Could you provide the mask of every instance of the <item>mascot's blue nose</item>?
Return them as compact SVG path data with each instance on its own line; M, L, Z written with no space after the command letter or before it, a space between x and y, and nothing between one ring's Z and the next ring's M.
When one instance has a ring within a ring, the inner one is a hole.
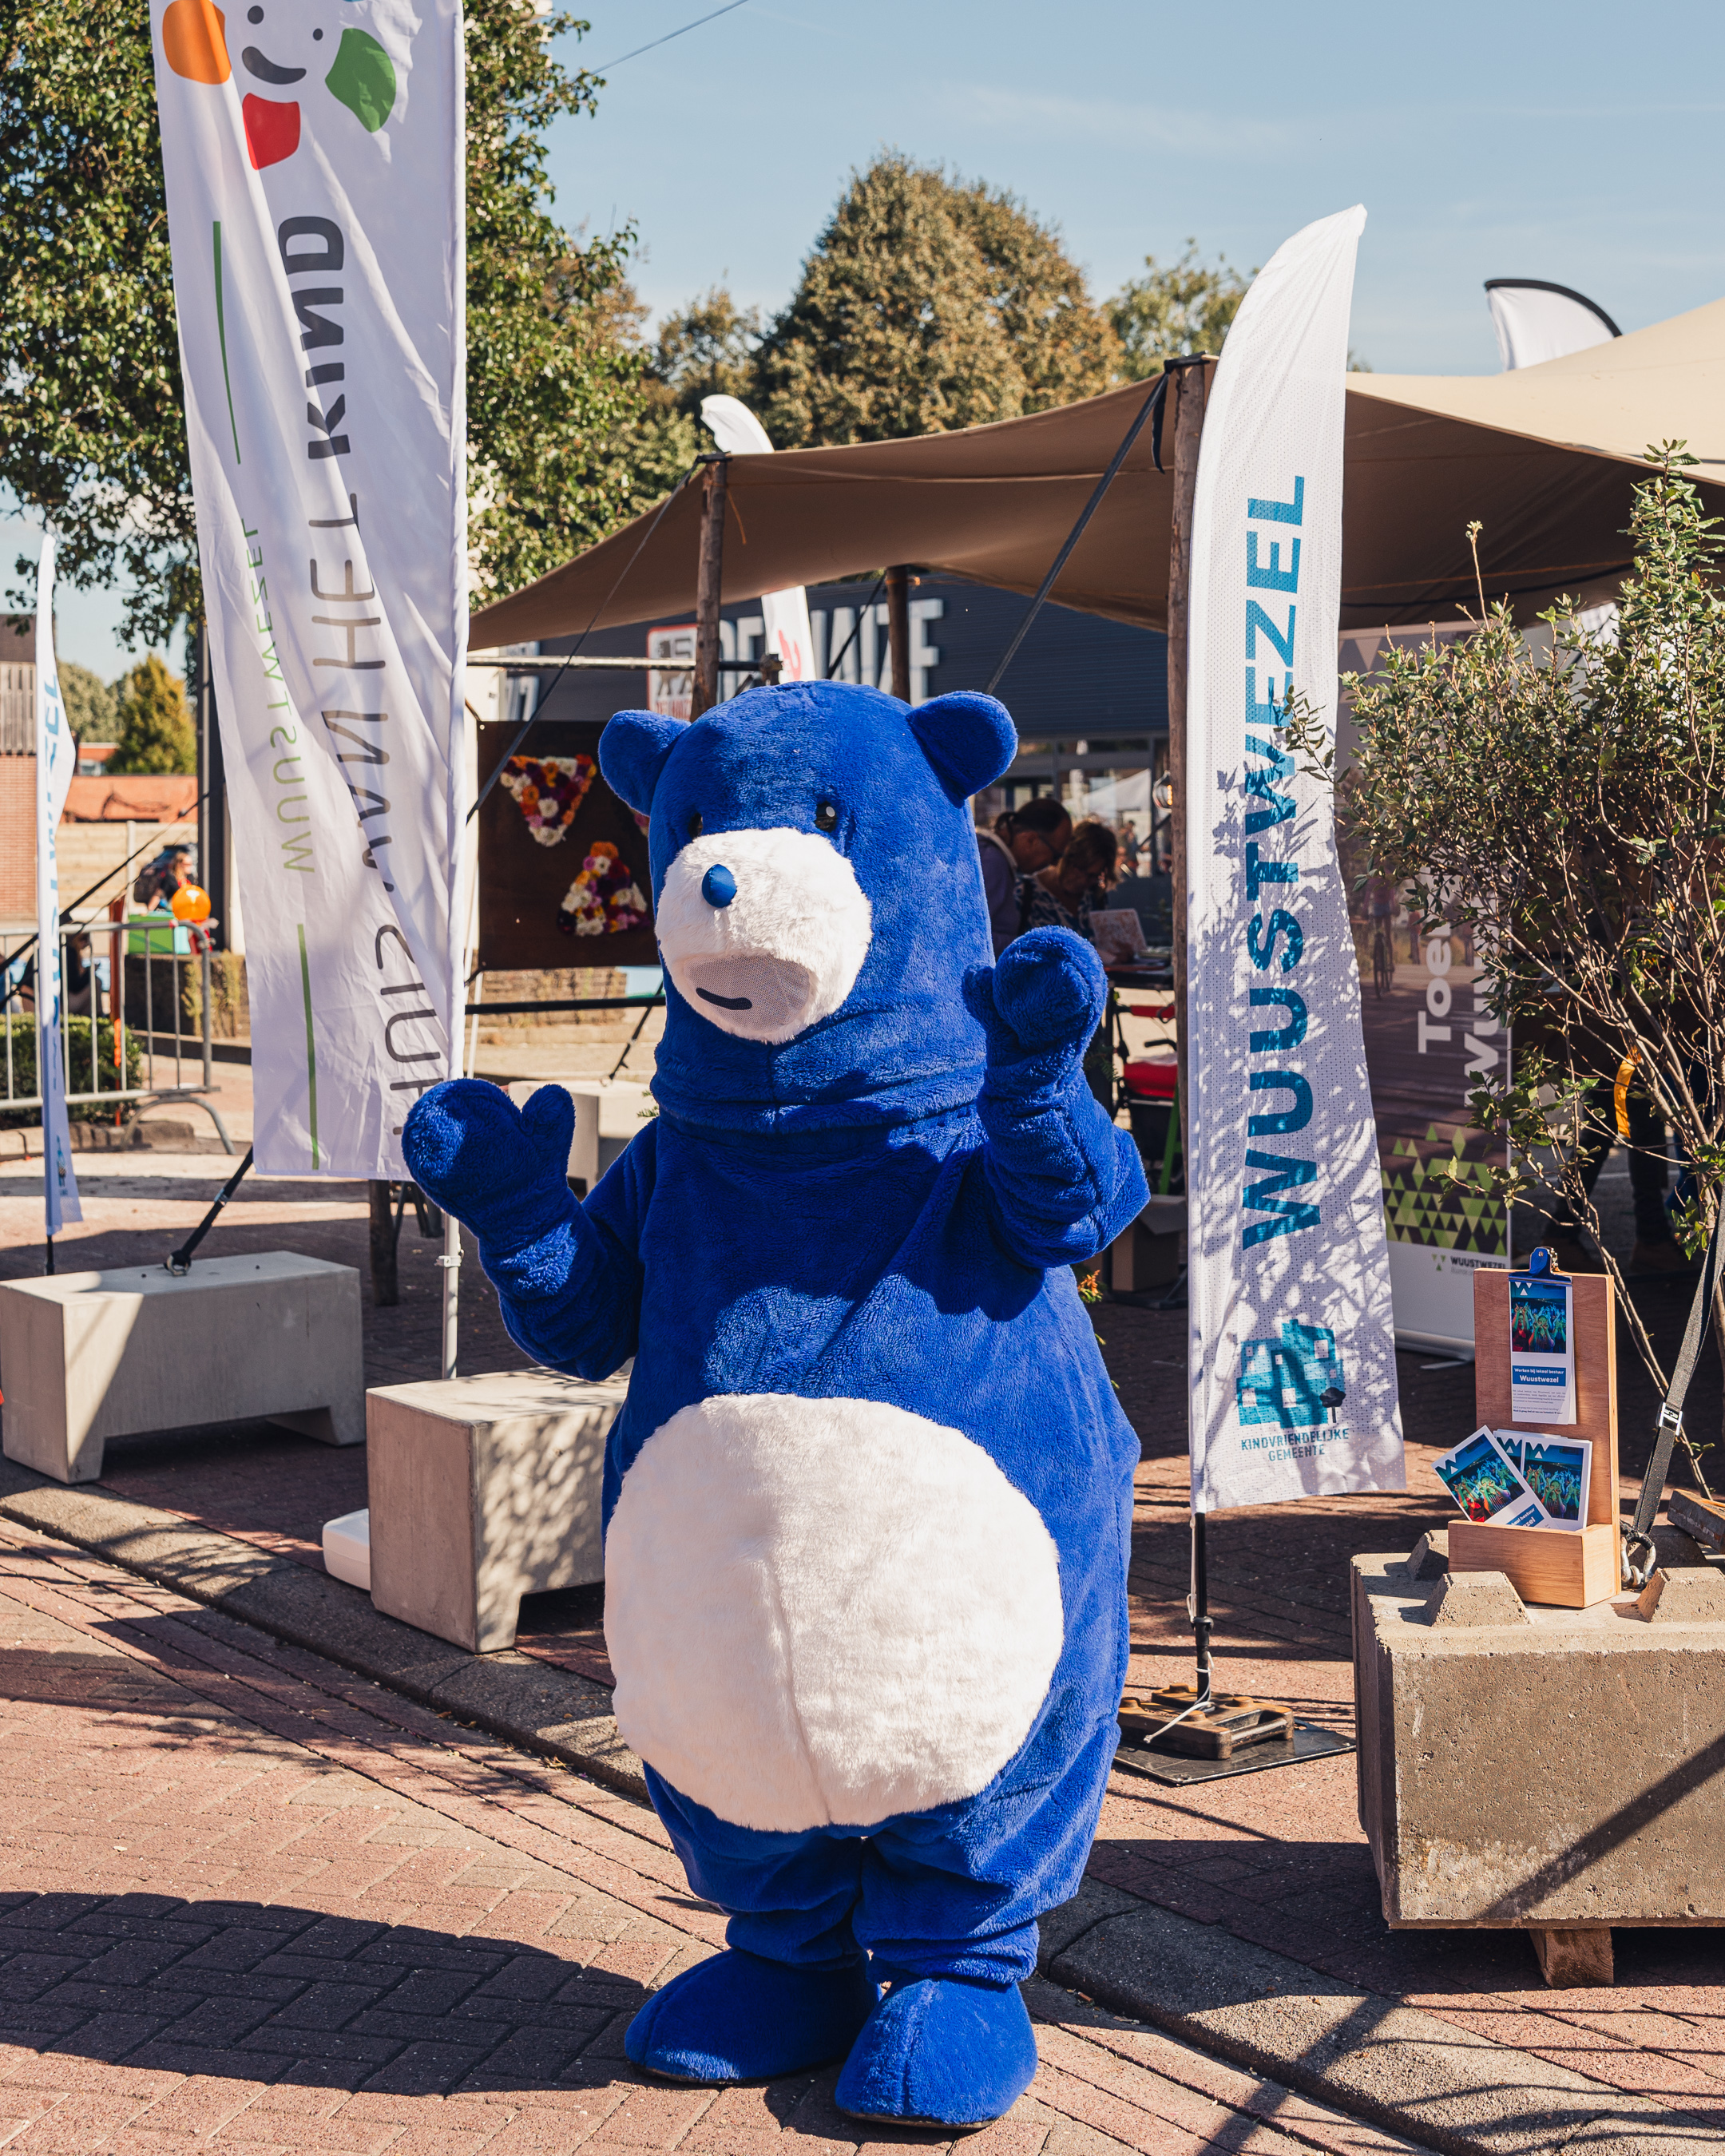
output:
M737 896L737 886L734 876L728 868L720 864L715 864L706 872L701 886L701 896L709 905L716 908L728 906Z

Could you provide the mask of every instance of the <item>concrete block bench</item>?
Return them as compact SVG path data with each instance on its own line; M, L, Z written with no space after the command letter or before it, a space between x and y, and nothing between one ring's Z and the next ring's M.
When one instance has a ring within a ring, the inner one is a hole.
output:
M1612 1981L1611 1927L1725 1926L1725 1814L1718 1780L1725 1758L1725 1574L1697 1563L1657 1573L1649 1589L1575 1609L1525 1604L1502 1572L1445 1574L1425 1548L1411 1558L1371 1553L1351 1560L1359 1812L1379 1877L1384 1918L1391 1928L1497 1928L1527 1930L1548 1982L1559 1986Z
M385 1613L475 1653L513 1646L522 1594L597 1583L603 1578L600 1512L605 1440L628 1390L625 1377L589 1384L541 1369L372 1389L367 1396L370 1586L374 1605Z
M354 1269L285 1251L198 1260L178 1279L158 1265L0 1282L0 1386L4 1386L3 1449L7 1457L65 1482L92 1481L101 1474L105 1440L120 1435L223 1422L268 1418L331 1445L362 1443L365 1435L359 1273Z

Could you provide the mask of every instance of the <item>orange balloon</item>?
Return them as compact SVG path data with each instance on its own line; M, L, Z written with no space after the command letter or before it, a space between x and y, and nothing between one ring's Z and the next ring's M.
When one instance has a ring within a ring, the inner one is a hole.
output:
M172 911L177 920L183 923L193 924L202 922L210 916L211 902L205 891L194 884L188 883L175 892L170 902Z
M231 70L225 43L225 20L223 12L207 0L172 0L162 19L163 53L172 70L181 78L208 85L220 85L228 80Z

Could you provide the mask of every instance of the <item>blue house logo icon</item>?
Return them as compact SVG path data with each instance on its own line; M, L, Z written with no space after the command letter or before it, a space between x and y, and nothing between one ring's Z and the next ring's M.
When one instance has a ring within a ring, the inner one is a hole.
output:
M1334 1333L1330 1329L1286 1320L1280 1327L1280 1340L1258 1339L1245 1342L1235 1391L1241 1424L1276 1424L1288 1429L1311 1427L1331 1419L1345 1397L1344 1377Z

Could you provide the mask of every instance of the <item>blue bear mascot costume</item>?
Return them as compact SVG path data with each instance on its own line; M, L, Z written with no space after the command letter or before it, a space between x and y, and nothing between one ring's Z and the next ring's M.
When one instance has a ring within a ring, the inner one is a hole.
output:
M457 1080L429 1091L407 1122L405 1155L420 1185L472 1229L514 1340L539 1363L597 1380L636 1358L605 1466L606 1625L619 1730L644 1760L652 1799L697 1892L727 1912L729 1947L651 1996L628 2030L627 2056L654 2074L696 2083L757 2080L842 2058L836 2102L853 2116L963 2128L1000 2116L1029 2083L1037 2051L1019 1984L1034 1968L1038 1916L1077 1891L1114 1749L1127 1652L1125 1590L1136 1440L1117 1405L1072 1275L1134 1218L1147 1196L1137 1153L1086 1089L1081 1060L1103 1009L1104 975L1091 948L1060 929L1024 935L993 967L968 797L999 778L1016 750L1008 713L985 696L949 695L916 709L870 688L816 682L750 690L692 724L639 711L614 717L599 744L607 782L649 820L653 891L669 1008L653 1090L660 1106L583 1204L567 1188L572 1102L548 1086L519 1111L490 1084Z

